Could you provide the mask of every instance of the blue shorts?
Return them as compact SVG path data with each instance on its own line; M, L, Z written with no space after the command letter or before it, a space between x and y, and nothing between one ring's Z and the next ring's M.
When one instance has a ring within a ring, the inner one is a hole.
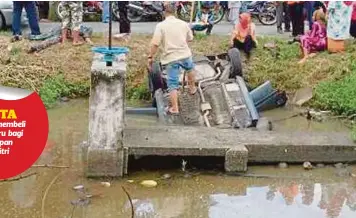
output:
M167 75L168 75L167 81L168 91L175 90L179 89L179 78L181 70L182 67L184 71L189 71L193 70L194 66L194 64L191 56L190 58L187 58L169 63L166 66Z

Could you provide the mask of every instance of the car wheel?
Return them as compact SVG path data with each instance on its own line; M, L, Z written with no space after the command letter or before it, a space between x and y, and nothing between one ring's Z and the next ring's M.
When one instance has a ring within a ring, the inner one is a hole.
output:
M242 66L240 53L238 49L236 48L230 48L228 52L228 58L231 64L231 67L230 78L234 78L237 76L241 76L241 78L243 74L242 70Z
M153 62L151 71L149 74L149 84L150 90L152 94L152 106L155 107L156 107L156 101L155 94L156 90L161 89L163 89L163 85L162 76L161 77L162 70L159 62Z
M0 30L7 28L6 27L6 22L4 17L1 11L0 13Z

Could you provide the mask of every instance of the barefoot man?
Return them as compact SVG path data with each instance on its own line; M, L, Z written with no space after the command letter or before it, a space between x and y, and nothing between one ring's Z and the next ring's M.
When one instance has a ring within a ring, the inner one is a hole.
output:
M195 94L197 90L195 83L195 78L193 70L194 66L192 59L192 53L187 43L193 40L193 35L188 23L174 17L175 11L175 6L174 2L164 2L165 16L165 20L157 24L151 43L150 51L148 57L148 61L149 67L151 67L154 55L156 54L160 44L162 47L161 64L166 67L168 77L167 80L168 89L170 96L171 106L167 110L168 114L176 115L179 113L178 104L178 96L177 92L179 88L179 79L181 68L187 72L190 94Z

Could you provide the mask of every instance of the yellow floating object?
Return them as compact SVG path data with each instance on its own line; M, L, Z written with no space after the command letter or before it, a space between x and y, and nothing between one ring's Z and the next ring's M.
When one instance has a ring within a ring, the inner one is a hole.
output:
M140 184L146 187L156 187L157 186L157 182L153 180L145 180L140 183Z
M108 182L101 182L101 186L102 185L106 187L110 187L112 185Z

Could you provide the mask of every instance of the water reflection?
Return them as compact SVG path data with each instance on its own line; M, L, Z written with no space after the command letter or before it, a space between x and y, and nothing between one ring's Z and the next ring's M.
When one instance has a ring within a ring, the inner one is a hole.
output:
M211 203L209 210L209 218L228 217L275 217L286 217L290 218L299 217L316 217L341 218L356 217L356 189L349 184L345 183L327 184L313 184L309 183L303 184L297 184L293 182L277 187L273 185L261 187L251 187L247 188L245 196L237 196L225 194L214 194L210 195Z
M182 197L168 197L166 198L143 199L133 199L132 202L134 207L135 215L136 217L145 218L167 218L182 217L187 208L186 209L186 204L189 200ZM125 207L125 210L131 210L131 207L128 201Z
M35 175L28 177L13 183L10 190L9 191L9 197L16 206L22 208L28 208L33 206L36 201L36 183L37 177L38 176Z

